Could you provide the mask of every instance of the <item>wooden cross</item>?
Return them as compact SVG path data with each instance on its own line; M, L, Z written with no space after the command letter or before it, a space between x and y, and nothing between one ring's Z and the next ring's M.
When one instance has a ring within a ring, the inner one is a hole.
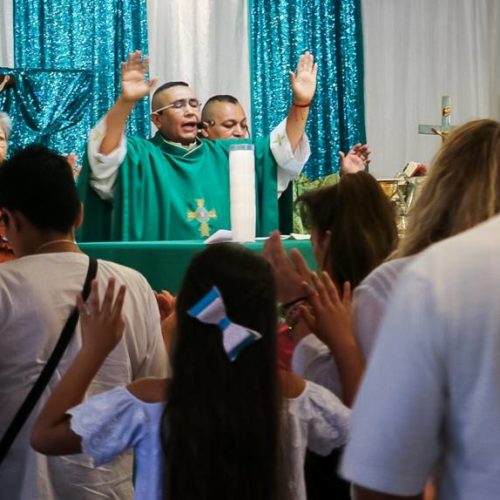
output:
M451 124L451 113L450 96L442 96L442 118L441 125L419 125L418 130L418 134L433 135L438 135L442 137L443 142L450 133L453 128Z
M199 230L202 237L208 237L210 234L209 220L213 218L217 218L216 210L213 209L209 211L205 208L203 199L196 199L197 209L194 211L188 211L187 216L188 220L196 219L200 224Z

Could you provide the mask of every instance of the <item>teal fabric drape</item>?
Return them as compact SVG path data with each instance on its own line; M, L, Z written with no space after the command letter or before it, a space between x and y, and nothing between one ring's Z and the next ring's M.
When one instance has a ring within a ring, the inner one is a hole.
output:
M10 70L6 68L0 68L0 74L4 73L13 74L16 79L16 86L0 93L0 108L13 117L15 123L10 140L13 150L20 149L33 142L44 144L63 153L71 153L75 147L75 137L84 137L88 131L91 92L93 80L93 73L89 71L76 71Z
M15 91L17 104L13 109L13 126L24 131L13 135L12 147L16 148L15 138L21 144L36 141L49 145L59 151L75 151L82 155L89 129L110 108L120 90L120 64L130 52L137 49L147 53L147 23L146 0L21 0L14 0L14 47L16 68L23 68L25 77L20 79L22 87ZM145 136L149 135L149 104L145 99L137 105L128 123L128 132ZM45 70L38 75L30 70ZM21 96L22 91L27 91L27 95ZM28 110L34 104L36 109Z
M310 113L307 129L311 144L312 155L303 172L311 179L326 176L339 170L338 150L346 151L357 142L365 142L361 8L360 0L249 0L249 21L251 52L252 114L253 130L256 135L268 133L286 114L291 101L288 72L294 68L300 55L307 50L313 53L319 65L317 92Z

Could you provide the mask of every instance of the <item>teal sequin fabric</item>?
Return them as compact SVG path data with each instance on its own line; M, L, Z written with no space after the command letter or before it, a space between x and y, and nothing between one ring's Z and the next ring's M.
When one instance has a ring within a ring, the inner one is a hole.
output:
M338 150L347 151L355 144L366 141L364 118L363 74L363 50L360 0L249 0L249 17L251 48L252 109L253 134L257 135L266 134L286 116L291 100L288 72L294 69L300 55L308 50L313 54L319 65L317 89L306 129L311 143L312 155L304 170L308 178L314 179L338 172L339 166Z
M147 23L146 0L49 0L23 0L14 2L14 33L15 71L0 68L1 73L14 73L17 79L17 87L0 93L0 108L11 115L13 122L11 141L12 151L32 142L45 144L61 153L77 152L80 157L83 153L89 130L112 105L120 91L120 65L129 52L138 49L147 54ZM145 136L150 135L149 104L145 99L137 105L128 124L128 132Z

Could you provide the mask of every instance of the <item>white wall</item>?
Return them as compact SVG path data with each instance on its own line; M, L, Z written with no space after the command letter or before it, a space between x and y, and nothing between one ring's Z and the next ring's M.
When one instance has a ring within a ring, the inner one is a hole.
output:
M239 99L250 118L250 92L248 26L247 0L148 0L149 47L151 74L159 76L159 83L174 80L183 80L190 84L203 102L214 94L230 94Z
M0 66L9 67L13 67L13 0L0 0Z
M372 173L379 177L392 177L409 160L429 162L440 144L440 138L417 135L418 124L440 124L441 95L450 95L453 111L452 120L456 125L477 117L500 118L500 0L362 0L363 16L365 67L365 99L367 139L373 151Z

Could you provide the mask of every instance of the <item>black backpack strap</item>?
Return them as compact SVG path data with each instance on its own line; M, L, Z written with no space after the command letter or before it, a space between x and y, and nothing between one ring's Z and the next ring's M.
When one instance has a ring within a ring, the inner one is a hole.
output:
M51 355L32 388L17 412L3 436L0 442L0 464L2 463L16 437L20 431L36 405L51 378L61 359L72 337L79 318L79 313L77 308L75 307L65 324L58 340ZM85 302L90 293L91 283L95 277L97 272L97 260L89 257L89 265L83 288L82 295Z

